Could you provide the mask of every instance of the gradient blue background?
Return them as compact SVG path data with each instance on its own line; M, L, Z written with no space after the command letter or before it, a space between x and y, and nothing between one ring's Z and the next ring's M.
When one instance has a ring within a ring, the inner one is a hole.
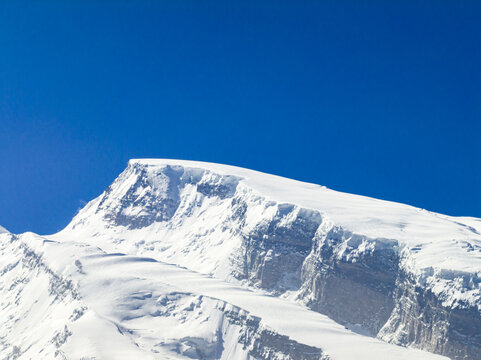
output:
M150 157L191 159L231 164L321 184L334 189L406 203L448 214L481 217L481 1L215 1L131 1L55 1L0 1L0 224L14 232L33 231L44 234L54 232L65 226L81 205L100 194L124 168L129 158Z

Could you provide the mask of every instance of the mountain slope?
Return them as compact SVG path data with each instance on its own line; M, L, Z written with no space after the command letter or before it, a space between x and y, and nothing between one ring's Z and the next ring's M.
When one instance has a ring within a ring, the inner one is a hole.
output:
M7 359L205 359L391 359L439 359L443 358L425 352L394 346L375 339L353 333L323 315L311 311L290 301L270 296L171 264L167 264L150 258L105 252L97 247L71 241L60 243L27 233L20 236L4 235L0 236L2 267L1 285L3 309L0 315L2 320L0 356Z
M123 353L139 358L256 359L426 359L439 357L422 351L392 345L387 342L446 355L454 359L481 359L481 220L472 218L455 218L400 204L337 192L326 188L231 166L188 161L147 159L130 161L126 169L103 194L86 205L63 231L50 236L0 234L5 255L1 269L2 290L9 300L3 302L9 326L0 337L1 354L26 358L36 351L32 339L18 336L23 324L37 323L28 317L42 304L40 312L60 325L41 332L51 336L36 340L35 344L49 343L54 355L67 357L124 358ZM41 287L46 280L51 291L30 305L21 294L30 286ZM35 259L33 267L19 260L26 250ZM56 297L59 287L69 289L63 299ZM104 342L91 327L108 334ZM16 317L14 308L23 309L28 313Z

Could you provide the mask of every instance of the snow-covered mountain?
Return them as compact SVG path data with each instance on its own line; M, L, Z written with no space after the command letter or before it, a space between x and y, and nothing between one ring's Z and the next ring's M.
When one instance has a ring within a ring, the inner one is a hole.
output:
M198 162L147 159L130 161L126 169L103 194L86 205L65 229L55 235L41 236L30 233L15 235L0 227L0 359L377 359L481 359L481 219L451 217L400 204L337 192L324 187L230 166Z

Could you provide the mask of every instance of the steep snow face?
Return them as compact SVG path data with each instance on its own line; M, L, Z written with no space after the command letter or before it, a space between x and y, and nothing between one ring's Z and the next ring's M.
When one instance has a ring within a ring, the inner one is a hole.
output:
M102 195L88 204L64 230L49 238L61 242L81 242L101 247L104 251L146 256L230 281L244 284L299 303L324 314L356 331L399 344L422 348L458 359L466 358L481 359L481 229L481 219L451 217L400 204L337 192L324 187L225 165L174 160L149 160L130 160L128 167Z
M9 231L3 227L1 225L0 228L0 234L5 233L9 233Z

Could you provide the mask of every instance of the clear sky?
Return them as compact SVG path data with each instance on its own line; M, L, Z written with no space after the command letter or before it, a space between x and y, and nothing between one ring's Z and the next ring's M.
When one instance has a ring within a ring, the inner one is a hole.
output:
M199 160L236 165L325 185L331 188L409 204L450 215L481 216L481 1L155 1L33 1L5 0L0 2L0 224L14 232L32 231L47 235L63 228L83 204L100 194L124 168L129 158L149 157Z

